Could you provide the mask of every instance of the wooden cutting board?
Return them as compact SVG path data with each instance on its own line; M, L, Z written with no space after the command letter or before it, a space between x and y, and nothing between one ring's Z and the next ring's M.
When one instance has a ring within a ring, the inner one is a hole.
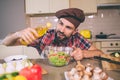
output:
M110 63L106 61L102 61L102 66L104 70L120 70L120 65L118 64ZM103 54L105 55L102 55L102 57L108 58L115 61L119 61L120 63L120 57L116 58L118 57L113 57L107 54Z
M48 73L43 67L42 69L42 73L43 75Z

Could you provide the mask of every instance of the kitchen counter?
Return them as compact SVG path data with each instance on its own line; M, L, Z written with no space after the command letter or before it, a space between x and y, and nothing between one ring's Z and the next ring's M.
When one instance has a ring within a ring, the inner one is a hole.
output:
M64 73L64 72L72 69L76 64L76 62L71 62L69 65L61 67L55 67L49 64L47 60L45 59L37 59L32 61L34 61L34 62L39 64L49 73L44 75L43 74L43 79L41 80L65 80ZM80 62L84 65L87 65L85 64L89 63L95 67L99 67L102 68L101 63L99 60L91 59L84 59ZM119 77L120 71L105 71L107 74L115 80L119 80Z
M94 42L95 41L120 41L120 39L101 39L91 38L93 39L89 39Z

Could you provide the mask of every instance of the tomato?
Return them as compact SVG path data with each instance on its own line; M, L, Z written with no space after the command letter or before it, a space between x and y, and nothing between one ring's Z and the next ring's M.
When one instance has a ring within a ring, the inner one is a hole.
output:
M64 59L66 57L64 56L59 56L59 58Z
M30 67L26 67L22 69L19 73L19 74L24 76L28 79L26 80L42 80L42 69L40 65L36 64Z

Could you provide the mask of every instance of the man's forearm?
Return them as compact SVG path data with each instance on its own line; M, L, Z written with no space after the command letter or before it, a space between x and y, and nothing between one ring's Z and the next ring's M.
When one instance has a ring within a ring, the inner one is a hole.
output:
M96 56L99 56L104 53L100 50L98 49L96 50L83 50L83 52L84 58L88 58Z
M16 45L17 41L19 38L17 31L16 33L11 34L7 36L2 40L1 44L8 46Z

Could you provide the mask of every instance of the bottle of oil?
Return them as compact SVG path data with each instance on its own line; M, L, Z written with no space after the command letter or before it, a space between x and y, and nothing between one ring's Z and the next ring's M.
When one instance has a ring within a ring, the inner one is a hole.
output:
M51 29L51 23L47 22L49 23L46 23L46 26L39 26L34 29L37 31L37 32L39 36L40 37L44 35L44 33L45 35L47 31L50 27ZM20 40L20 41L22 45L27 45L27 44L24 40ZM37 38L38 38L38 37L37 36Z

